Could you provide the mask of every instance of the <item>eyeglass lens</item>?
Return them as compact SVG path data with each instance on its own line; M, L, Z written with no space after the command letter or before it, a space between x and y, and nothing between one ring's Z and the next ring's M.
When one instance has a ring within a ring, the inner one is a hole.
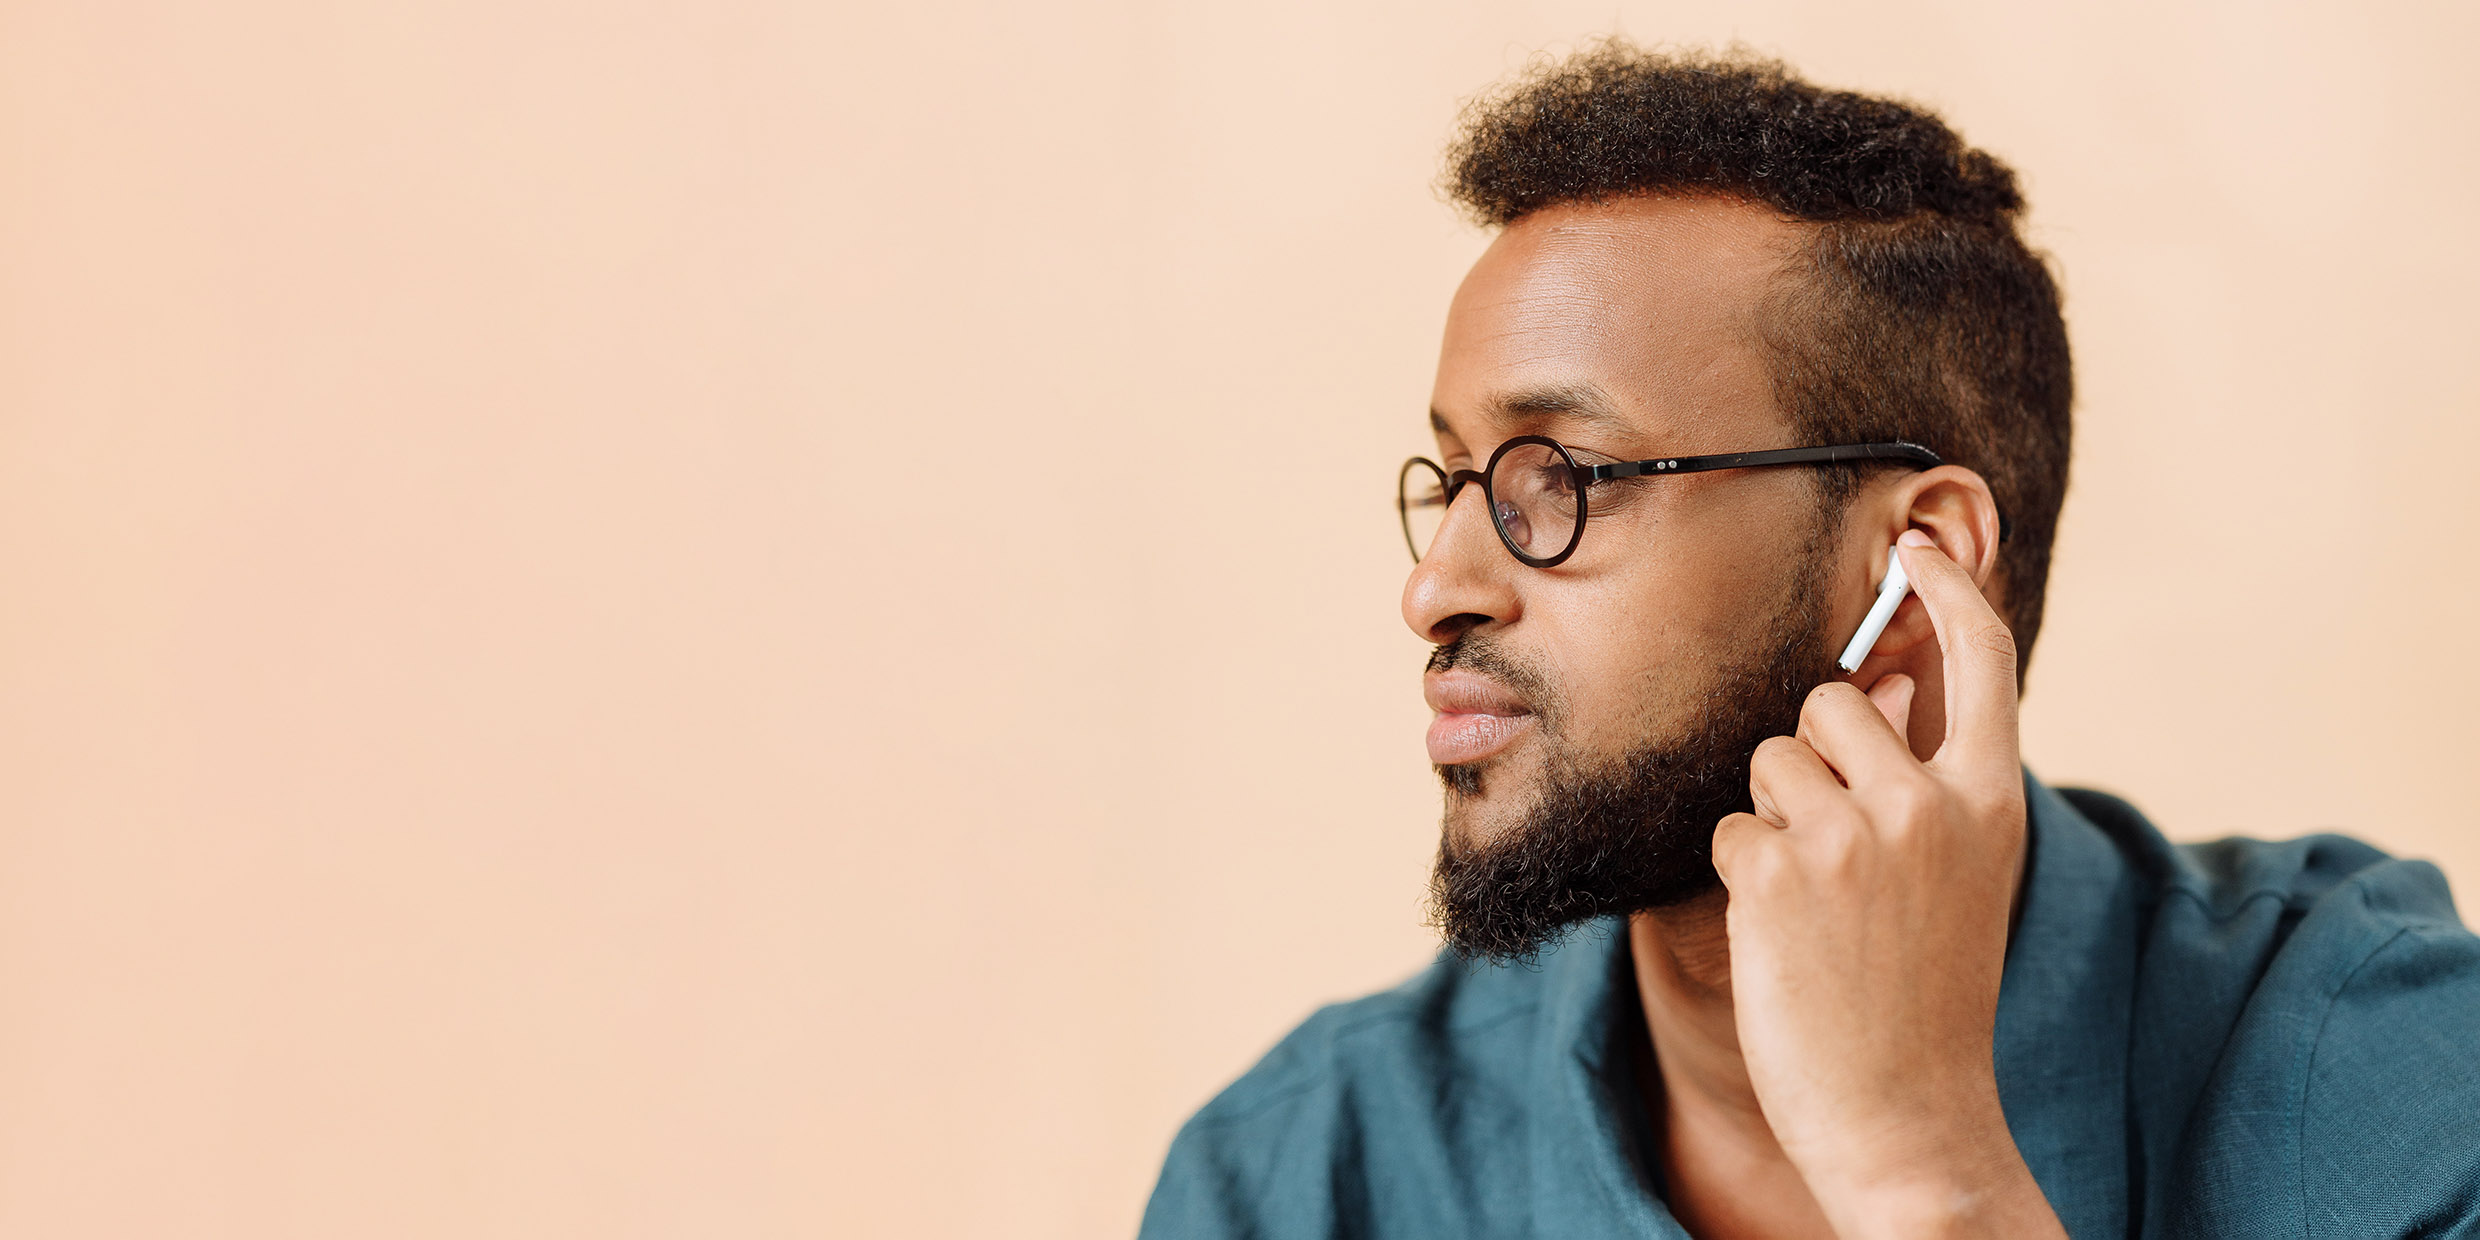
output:
M1505 543L1521 555L1542 561L1556 557L1574 542L1581 516L1573 464L1549 444L1526 442L1508 447L1493 463L1488 486L1492 520ZM1416 559L1425 557L1449 509L1445 476L1427 462L1418 458L1407 463L1400 476L1400 502L1407 540Z

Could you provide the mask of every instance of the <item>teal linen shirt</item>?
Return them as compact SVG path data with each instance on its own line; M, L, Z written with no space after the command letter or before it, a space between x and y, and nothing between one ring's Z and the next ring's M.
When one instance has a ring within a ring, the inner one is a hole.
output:
M2337 836L2173 846L2127 804L2095 792L2051 790L2027 777L2032 859L1996 1014L1995 1069L2005 1114L2024 1159L2071 1236L2302 1237L2480 1236L2480 941L2460 924L2440 872ZM1623 926L1616 918L1581 926L1534 967L1469 967L1446 957L1398 989L1321 1010L1187 1123L1174 1141L1143 1221L1146 1240L1289 1240L1296 1237L1535 1237L1577 1240L1686 1236L1664 1205L1629 1044L1644 1035Z

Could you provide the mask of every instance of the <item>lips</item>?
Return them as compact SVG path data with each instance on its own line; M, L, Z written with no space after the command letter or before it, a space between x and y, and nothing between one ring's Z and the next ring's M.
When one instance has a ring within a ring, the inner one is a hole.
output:
M1441 766L1469 763L1488 758L1511 746L1534 728L1538 721L1523 700L1499 682L1468 672L1449 671L1427 674L1424 679L1424 698L1436 713L1425 737L1431 762Z

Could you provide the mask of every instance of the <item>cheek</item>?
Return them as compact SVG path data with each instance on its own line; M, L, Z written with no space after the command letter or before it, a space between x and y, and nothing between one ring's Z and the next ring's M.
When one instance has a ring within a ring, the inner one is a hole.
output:
M1543 621L1543 653L1561 696L1561 741L1588 754L1615 755L1636 746L1675 717L1700 664L1702 624L1681 612L1676 593L1599 580L1563 592L1554 603L1529 610L1528 620Z
M1680 736L1702 710L1713 678L1763 630L1782 605L1780 569L1752 557L1723 557L1702 564L1644 564L1555 583L1560 587L1527 602L1526 624L1539 627L1541 656L1559 688L1563 705L1561 740L1581 752L1612 757L1655 739Z

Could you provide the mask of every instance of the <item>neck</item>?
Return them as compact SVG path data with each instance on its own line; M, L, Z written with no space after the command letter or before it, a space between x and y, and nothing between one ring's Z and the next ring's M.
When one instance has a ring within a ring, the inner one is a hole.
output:
M1831 1235L1825 1219L1764 1118L1740 1050L1732 1001L1724 893L1718 890L1685 905L1634 914L1629 926L1634 972L1657 1070L1643 1074L1645 1100L1657 1135L1666 1200L1681 1224L1697 1237Z
M1725 893L1718 890L1683 905L1632 914L1628 927L1634 974L1655 1070L1639 1074L1653 1132L1657 1134L1666 1202L1683 1227L1700 1240L1832 1235L1831 1227L1763 1116L1740 1049L1731 986ZM2023 906L2022 875L2019 871L2009 927Z
M1738 1045L1733 1007L1725 913L1728 897L1718 890L1687 904L1637 913L1630 918L1629 929L1635 979L1666 1095L1682 1095L1755 1113L1755 1098Z

